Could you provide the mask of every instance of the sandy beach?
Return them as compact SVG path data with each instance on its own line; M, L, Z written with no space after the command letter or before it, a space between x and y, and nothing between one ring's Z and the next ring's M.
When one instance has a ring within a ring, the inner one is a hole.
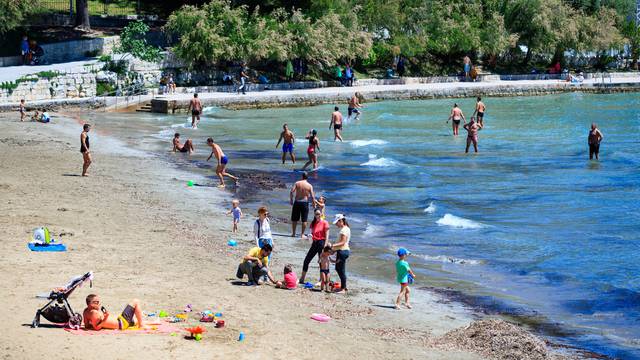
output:
M199 189L206 195L206 201L191 199L186 176L163 159L136 151L129 151L115 140L108 142L98 126L93 129L104 140L92 148L94 160L88 179L80 177L81 157L79 150L80 120L56 114L51 124L19 123L15 114L0 114L1 191L4 208L0 223L5 230L2 248L0 310L5 329L0 353L4 359L32 359L51 355L68 359L172 359L177 358L292 359L343 358L402 359L559 358L558 354L547 353L544 342L518 328L482 322L466 328L480 317L462 306L425 291L413 291L414 309L397 311L392 308L398 287L353 277L349 295L327 294L300 289L293 291L278 290L271 286L249 287L235 285L235 270L241 258L253 243L249 227L256 209L242 209L250 217L242 223L237 248L225 244L230 236L230 218L225 214L230 198L228 194L214 188ZM194 310L187 323L176 324L179 328L198 324L195 312L207 309L222 313L227 325L222 330L204 323L207 330L201 342L183 339L184 334L138 334L134 332L88 336L75 335L56 327L30 328L30 324L37 309L46 302L34 297L88 271L95 272L94 288L82 287L69 299L75 311L82 312L86 295L97 292L110 312L119 313L129 299L140 298L144 310L151 312L163 310L175 315L190 303ZM302 255L296 248L297 239L276 236L272 270L277 278L282 278L284 263L293 263L298 274ZM34 227L47 226L70 250L62 253L31 253L26 247ZM310 319L311 313L325 313L333 319L328 323L318 323ZM473 344L479 328L491 336L481 338L484 345ZM175 186L176 192L163 191L168 184ZM313 263L310 272L316 278L317 264ZM237 341L240 331L246 335L244 342Z

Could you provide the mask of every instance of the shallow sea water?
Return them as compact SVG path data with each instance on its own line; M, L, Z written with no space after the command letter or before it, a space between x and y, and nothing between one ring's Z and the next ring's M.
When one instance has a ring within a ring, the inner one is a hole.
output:
M328 125L333 105L301 108L231 111L212 108L206 109L199 129L192 131L188 115L126 114L92 114L97 130L110 134L132 146L176 161L185 169L210 176L212 163L204 163L208 153L204 140L211 135L222 146L230 159L229 169L255 169L269 172L290 184L300 176L290 165L280 165L280 150L274 148L283 122L288 124L298 137L296 146L299 168L306 159L304 134L312 128L319 129L321 168L310 177L317 192L328 197L328 214L343 212L351 219L353 257L363 254L363 261L382 266L369 266L371 274L393 281L394 250L403 245L412 251L410 262L423 278L419 285L458 291L482 306L492 307L495 311L533 317L555 329L551 335L564 342L619 358L640 358L640 159L638 155L640 124L640 96L636 94L597 95L576 93L538 97L488 98L484 129L480 133L480 154L464 154L466 132L461 129L459 138L451 136L450 125L444 124L453 103L458 102L468 118L473 111L474 99L382 102L367 104L361 119L344 124L344 143L335 143ZM288 194L282 190L257 192L249 208L266 202L279 217L288 218ZM604 135L600 162L588 161L587 134L590 122L597 122ZM168 154L171 139L176 130L196 143L196 154L190 158Z

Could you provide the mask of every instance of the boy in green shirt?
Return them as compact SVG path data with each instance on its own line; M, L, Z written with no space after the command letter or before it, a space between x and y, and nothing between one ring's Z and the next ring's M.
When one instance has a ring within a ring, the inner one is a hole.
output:
M401 286L400 292L396 300L395 308L400 310L400 305L401 299L404 294L405 302L405 306L410 309L412 308L409 301L410 288L409 287L409 276L415 279L415 275L411 269L406 259L410 252L404 248L400 248L397 252L399 259L396 263L397 279Z

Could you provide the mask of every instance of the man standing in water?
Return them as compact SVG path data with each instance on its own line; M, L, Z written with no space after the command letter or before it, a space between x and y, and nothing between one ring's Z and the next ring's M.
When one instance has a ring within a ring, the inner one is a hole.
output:
M598 128L596 123L591 123L591 129L589 132L588 138L589 152L589 157L591 161L595 155L596 160L599 160L599 149L600 143L603 139L603 135Z
M450 117L448 118L447 123L451 120L452 120L453 135L456 136L459 134L459 129L460 121L463 120L465 125L466 124L466 120L463 113L462 112L457 103L454 103L454 107L451 111Z
M194 93L193 99L191 99L189 106L189 110L191 110L192 116L192 129L196 129L198 124L200 121L200 115L202 111L202 105L199 99L198 98L198 94ZM197 118L197 123L196 121Z
M235 181L236 185L238 185L238 178L226 172L226 167L228 163L228 159L218 144L214 143L213 139L210 136L207 140L207 144L213 149L210 155L207 159L208 162L214 154L218 162L216 169L216 174L220 180L220 185L217 187L224 188L225 186L223 176L229 177Z
M361 94L357 91L350 99L348 103L348 119L350 119L352 114L355 112L356 116L354 120L358 120L361 113L359 110L362 106L359 101L360 101Z
M475 122L474 117L471 117L471 121L463 126L467 131L468 135L466 145L465 153L468 153L471 142L474 147L475 153L478 153L478 131L482 129L482 126Z
M476 107L472 117L477 115L477 121L481 128L482 126L483 128L484 124L483 121L485 109L486 109L485 104L481 101L481 97L478 96L477 99Z
M80 137L81 144L80 151L83 156L83 165L82 176L84 177L88 176L87 172L89 167L92 162L90 151L90 145L88 133L90 131L91 125L89 124L83 124L83 130Z
M291 222L292 220L292 232L291 236L295 238L297 223L299 220L302 224L301 235L301 239L306 239L305 230L306 230L309 210L309 202L316 203L313 187L307 180L308 176L306 172L302 172L302 179L296 182L293 186L290 192L290 203L292 206Z
M343 122L343 117L341 113L339 111L339 107L337 106L335 107L334 108L334 112L332 113L331 120L329 128L331 129L333 126L334 132L334 141L338 140L343 141L343 139L341 135L341 131Z
M288 128L288 124L284 123L283 126L283 130L280 135L279 139L276 145L276 150L280 144L280 142L284 140L282 148L282 164L285 164L286 155L288 152L294 165L295 163L295 156L294 152L295 136L293 132Z

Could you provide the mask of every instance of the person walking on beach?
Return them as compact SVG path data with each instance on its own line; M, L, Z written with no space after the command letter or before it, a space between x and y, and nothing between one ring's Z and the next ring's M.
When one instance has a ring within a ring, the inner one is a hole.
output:
M83 165L82 176L84 177L88 176L88 169L92 162L90 151L90 145L89 138L88 134L91 128L91 124L83 124L83 130L80 136L80 140L81 144L80 151L83 156Z
M486 107L482 100L478 95L476 105L473 115L472 113L472 117L477 115L477 121L481 128L482 127L484 126L483 120Z
M233 218L233 222L232 233L234 233L235 234L238 230L238 225L243 214L241 209L239 200L233 198L232 203L232 209L231 209L226 213L229 214L227 215L232 214Z
M180 136L179 132L174 134L173 145L173 152L187 152L191 155L194 151L194 148L192 140L190 139L187 140L183 146L180 141Z
M20 121L23 122L25 117L26 117L26 113L25 100L23 99L22 98L19 105Z
M361 95L359 92L356 92L350 99L348 102L348 119L351 119L352 114L355 112L356 116L354 120L358 120L361 113L359 109L363 107L360 103L360 99Z
M588 135L589 155L589 159L592 160L595 154L596 160L599 160L599 151L600 143L604 137L598 128L596 123L592 123L591 128Z
M463 126L466 131L467 129L468 135L467 137L465 153L468 153L470 145L472 142L474 147L475 153L478 153L478 131L482 129L482 126L475 122L475 118L471 116L471 121Z
M244 96L246 93L246 88L247 84L246 83L249 77L248 76L248 70L245 62L242 62L241 65L239 72L239 79L241 84L238 88L237 91L239 94L241 91Z
M413 308L412 307L409 300L410 290L409 285L411 281L415 276L409 265L406 259L410 253L409 251L404 248L400 248L397 252L399 258L396 264L397 280L401 287L400 292L397 297L395 305L395 309L400 309L400 303L403 295L405 299L405 306L409 309Z
M312 242L310 247L303 262L303 270L299 282L303 285L311 261L312 261L317 254L319 259L326 242L329 238L329 233L330 227L329 223L321 218L322 212L317 208L314 212L314 218L311 223L310 226L312 237Z
M273 238L270 226L270 222L268 216L269 215L268 208L263 206L258 209L258 218L254 224L254 238L258 247L261 247L265 244L270 244L273 248Z
M292 207L291 219L292 223L292 232L291 237L296 237L296 232L297 222L301 221L301 238L306 239L305 231L307 226L307 222L309 209L309 203L315 203L316 202L313 186L308 181L308 176L306 172L302 172L302 179L296 182L291 189L290 194L290 204Z
M454 106L451 111L450 116L447 121L447 124L451 119L452 123L453 135L455 136L459 135L459 126L462 119L466 125L466 120L464 115L461 109L459 108L457 103L454 103Z
M295 156L294 152L295 136L293 132L288 128L288 124L284 123L283 126L283 130L280 135L280 136L276 145L276 150L283 140L282 153L282 164L285 164L286 154L289 153L291 159L293 164L295 164Z
M319 141L317 137L317 131L314 129L312 129L305 138L308 139L309 143L307 150L308 158L309 159L304 165L301 170L305 171L307 167L311 164L313 164L313 169L317 171L318 167L317 152L320 150L319 145Z
M351 235L350 227L344 214L336 214L333 223L335 225L340 229L337 242L331 245L332 250L336 252L336 261L335 268L340 280L340 289L335 292L347 292L347 285L346 262L350 254L349 244Z
M190 110L192 114L192 128L197 130L197 126L200 121L200 115L202 111L202 105L197 93L194 93L193 97L190 102L188 111L189 110ZM197 123L196 121L197 118Z
M343 139L341 135L341 131L343 123L343 117L341 113L339 111L339 107L335 105L334 110L334 111L331 116L331 120L329 128L330 130L333 126L334 132L334 141L338 140L343 141Z
M215 143L210 136L207 140L207 144L212 148L212 152L207 159L208 162L214 154L218 162L216 169L216 174L220 180L220 185L217 187L224 188L225 186L223 177L226 176L234 180L237 186L238 182L238 178L226 172L226 167L228 163L228 157L224 153L219 145Z

